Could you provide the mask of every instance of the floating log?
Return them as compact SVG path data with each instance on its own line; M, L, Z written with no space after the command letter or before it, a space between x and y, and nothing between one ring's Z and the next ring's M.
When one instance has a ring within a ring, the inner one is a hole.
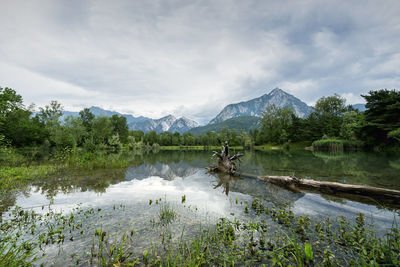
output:
M318 181L307 179L303 179L292 176L260 176L244 173L238 173L238 176L256 178L280 186L293 192L304 193L314 193L330 195L367 204L380 205L399 208L400 206L400 191L396 190L360 185L345 184L334 182Z
M213 156L217 156L219 159L218 166L213 166L206 169L210 172L219 172L234 176L257 178L282 187L294 192L305 193L315 193L331 195L368 204L379 204L388 205L391 207L400 207L400 191L396 190L360 185L344 184L335 182L315 181L316 180L303 179L292 176L259 176L251 174L237 172L235 163L232 161L239 159L243 154L238 153L232 156L229 153L229 147L226 141L222 149L221 153L214 151Z

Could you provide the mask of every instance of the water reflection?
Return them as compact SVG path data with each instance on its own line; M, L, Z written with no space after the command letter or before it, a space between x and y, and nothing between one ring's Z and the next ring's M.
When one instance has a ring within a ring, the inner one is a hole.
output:
M194 167L190 164L182 160L177 163L173 163L165 164L167 163L158 162L151 164L145 162L138 166L128 168L125 173L125 180L129 181L135 179L143 179L147 178L151 176L157 176L167 180L172 180L178 177L184 178L192 175L197 172L201 168Z
M195 179L197 187L206 189L213 194L221 193L229 196L233 193L262 198L277 205L284 202L295 203L306 195L301 193L294 193L272 185L253 179L242 179L234 178L224 175L209 175L204 172L204 168L211 164L210 152L206 151L161 151L157 153L123 153L120 157L127 157L133 164L127 168L78 171L72 170L57 176L33 181L31 187L27 186L19 192L4 192L0 197L0 213L9 209L19 199L28 199L34 195L39 195L48 202L56 200L59 195L63 195L73 199L76 195L76 201L87 192L96 199L105 198L115 186L123 186L125 182L140 180L156 177L173 182L177 179L182 180L182 185L191 185ZM258 175L294 175L304 178L380 186L395 189L400 189L400 178L398 172L398 167L400 160L399 154L367 153L316 153L300 150L302 151L272 151L268 152L254 151L246 151L238 167L241 171ZM334 202L339 203L342 199L323 196L320 198L327 202ZM169 188L165 187L161 193L169 192ZM86 203L92 201L85 198ZM114 196L117 200L119 195Z

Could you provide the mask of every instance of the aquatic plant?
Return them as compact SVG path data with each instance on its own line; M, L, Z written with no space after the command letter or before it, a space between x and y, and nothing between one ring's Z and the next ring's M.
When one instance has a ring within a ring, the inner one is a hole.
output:
M177 217L177 213L171 206L168 202L167 202L160 206L160 209L158 215L159 223L163 225L167 225L174 221Z

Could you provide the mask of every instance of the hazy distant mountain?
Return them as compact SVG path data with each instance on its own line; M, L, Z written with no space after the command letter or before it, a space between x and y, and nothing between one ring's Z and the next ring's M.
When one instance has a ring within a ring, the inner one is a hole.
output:
M232 130L237 130L239 133L242 129L243 130L247 132L251 129L257 128L259 127L261 118L253 116L242 116L234 118L228 119L222 122L216 123L194 128L188 131L191 133L195 135L201 135L206 133L210 131L220 132L222 128L226 127Z
M211 120L209 124L213 124L221 122L231 118L243 116L252 116L261 117L263 112L266 108L268 106L273 104L280 108L284 107L289 108L293 110L297 116L303 118L308 116L312 112L312 108L305 103L300 100L292 95L285 92L279 88L275 88L269 93L257 98L247 101L229 105L224 108L215 118Z
M169 115L159 119L153 119L141 116L135 117L129 114L122 114L118 112L106 110L95 106L93 106L88 109L97 117L102 116L110 117L116 114L122 116L126 118L129 129L134 130L140 130L146 133L151 131L155 131L159 133L166 131L183 133L195 127L198 127L198 123L194 121L184 117L178 119L171 115ZM66 117L71 116L76 117L80 116L79 112L63 111L63 115L60 117L60 121L64 121Z
M354 104L351 106L355 109L358 109L360 111L365 111L366 109L365 104Z
M135 117L129 114L122 114L118 112L114 111L105 110L101 108L96 106L93 106L88 109L97 117L102 116L112 117L115 114L125 117L127 120L127 124L148 120L149 118L141 116L137 117ZM76 117L80 117L79 112L63 111L63 115L60 118L61 121L64 121L66 117L71 116Z
M172 133L175 132L183 133L189 130L194 127L198 127L198 123L194 121L184 117L177 119L173 115L169 115L159 119L148 119L143 121L137 122L132 123L128 125L130 129L135 130L140 130L146 133L151 131L155 131L159 133L166 131L168 131Z
M174 122L168 130L168 131L172 133L177 132L181 133L181 134L188 131L193 128L197 127L200 125L195 121L191 120L185 117L181 117Z

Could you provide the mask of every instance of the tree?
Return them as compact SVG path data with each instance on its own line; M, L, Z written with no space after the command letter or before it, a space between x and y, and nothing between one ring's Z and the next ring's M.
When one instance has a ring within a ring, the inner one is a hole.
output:
M356 140L360 130L361 129L364 118L363 114L352 110L353 111L348 111L344 113L341 127L340 132L340 136L345 139L348 140Z
M316 130L321 136L325 134L331 137L339 136L340 130L342 123L342 117L346 109L345 103L346 101L345 99L336 94L334 96L324 97L320 98L317 102L314 107L315 111L315 115L313 124L318 127Z
M29 146L42 143L48 135L43 123L42 123L36 118L32 118L30 117L32 113L30 110L21 109L17 109L12 112L10 112L5 116L5 120L1 128L4 130L2 134L4 135L7 140L11 141L11 144L18 147Z
M129 131L128 135L131 136L133 136L136 142L138 142L143 141L144 135L143 131L137 130L132 130L130 131Z
M38 115L39 119L47 126L51 127L60 124L59 119L62 116L63 112L63 108L61 104L54 100L50 102L50 104L45 106L44 108L40 107L39 109L40 111Z
M14 111L18 109L24 109L22 96L18 95L15 90L12 89L7 87L5 88L1 88L0 86L0 123L4 120L7 114Z
M158 139L157 137L157 133L155 131L151 131L147 133L144 136L144 141L147 145L148 142L149 145L153 145L153 144L157 143Z
M91 112L89 108L86 108L79 112L80 117L82 121L83 126L85 127L87 132L90 132L91 130L93 120L95 117L93 113Z
M108 138L112 136L113 132L113 128L110 117L100 116L102 117L97 117L93 120L92 129L92 134L95 144L106 144L108 140Z
M46 135L43 124L37 119L31 117L33 106L28 109L24 107L22 97L16 93L16 91L10 88L0 88L0 135L2 135L15 146L26 146L43 143L42 142Z
M126 117L120 116L119 116L116 114L115 114L111 117L111 121L113 126L113 133L114 135L118 135L122 143L126 143L127 142L128 132L129 132L128 129Z
M338 95L336 93L335 95L327 97L323 97L318 100L315 105L314 108L317 113L321 115L340 116L346 111L346 107L345 104L346 100Z
M362 130L368 135L367 143L374 144L384 143L388 144L394 141L388 133L397 129L400 128L400 92L395 90L382 89L377 91L370 91L368 95L362 95L367 102L366 104L365 119L366 123Z
M292 122L293 112L291 109L285 108L278 108L274 105L269 105L263 113L263 116L261 122L261 130L259 136L260 142L264 142L281 143L287 141L287 133Z

